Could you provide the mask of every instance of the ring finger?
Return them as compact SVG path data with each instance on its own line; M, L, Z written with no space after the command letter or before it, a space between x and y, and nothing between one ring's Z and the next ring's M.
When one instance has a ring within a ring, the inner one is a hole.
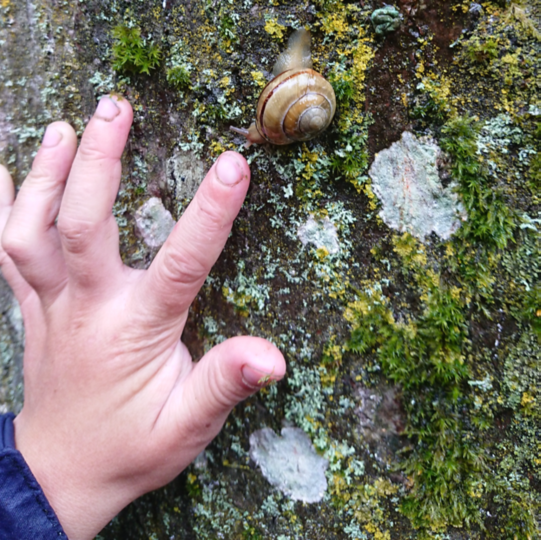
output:
M52 301L66 279L67 274L64 262L60 240L55 224L66 182L75 155L77 144L77 137L72 127L63 122L57 122L50 125L47 129L39 151L34 160L31 171L23 183L15 202L2 237L3 248L16 265L21 275L46 303Z

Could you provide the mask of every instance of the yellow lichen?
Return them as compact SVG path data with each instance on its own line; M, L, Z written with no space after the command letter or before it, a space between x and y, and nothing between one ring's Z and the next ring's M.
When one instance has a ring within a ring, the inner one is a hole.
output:
M282 41L286 27L278 23L277 19L270 18L266 21L264 29L274 39L278 41Z
M346 33L349 29L346 19L346 15L343 9L341 12L328 13L322 18L321 25L323 29L326 33L333 34L339 39L342 39Z
M255 70L250 72L251 75L255 85L260 88L264 88L266 86L267 82L267 81L265 77L262 72L258 70Z

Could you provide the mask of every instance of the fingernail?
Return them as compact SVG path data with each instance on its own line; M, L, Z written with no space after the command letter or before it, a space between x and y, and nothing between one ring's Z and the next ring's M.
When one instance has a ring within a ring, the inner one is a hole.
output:
M243 366L242 371L242 377L244 382L249 386L256 388L265 386L269 383L273 381L272 377L273 373L272 372L264 371L254 367L247 364Z
M115 119L121 111L116 104L113 99L108 96L103 96L99 102L96 110L94 115L104 120L109 122Z
M219 181L225 185L229 186L233 186L239 183L244 177L244 173L234 156L230 153L225 153L220 156L216 165L216 174Z
M57 129L53 126L48 126L43 137L41 146L47 148L52 148L58 145L62 138L62 133Z

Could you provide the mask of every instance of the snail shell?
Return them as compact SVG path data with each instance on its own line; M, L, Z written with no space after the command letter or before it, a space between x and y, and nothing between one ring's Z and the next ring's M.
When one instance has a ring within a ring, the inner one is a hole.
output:
M256 120L248 130L231 127L232 130L245 136L248 140L247 146L253 143L270 143L280 145L309 140L317 136L330 125L335 112L336 100L333 88L325 78L311 68L310 45L310 34L303 28L293 34L289 41L287 49L280 55L273 69L275 77L267 84L259 98L257 107Z

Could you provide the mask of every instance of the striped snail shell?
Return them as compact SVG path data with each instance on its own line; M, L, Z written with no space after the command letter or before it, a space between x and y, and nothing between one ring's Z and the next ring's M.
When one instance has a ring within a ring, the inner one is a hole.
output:
M336 101L332 86L323 76L311 69L310 42L310 33L303 29L299 29L291 36L286 50L280 55L273 69L274 78L267 84L259 98L257 107L256 120L247 130L231 127L231 130L245 136L248 141L247 146L253 143L269 143L283 145L314 138L329 126L335 113Z

